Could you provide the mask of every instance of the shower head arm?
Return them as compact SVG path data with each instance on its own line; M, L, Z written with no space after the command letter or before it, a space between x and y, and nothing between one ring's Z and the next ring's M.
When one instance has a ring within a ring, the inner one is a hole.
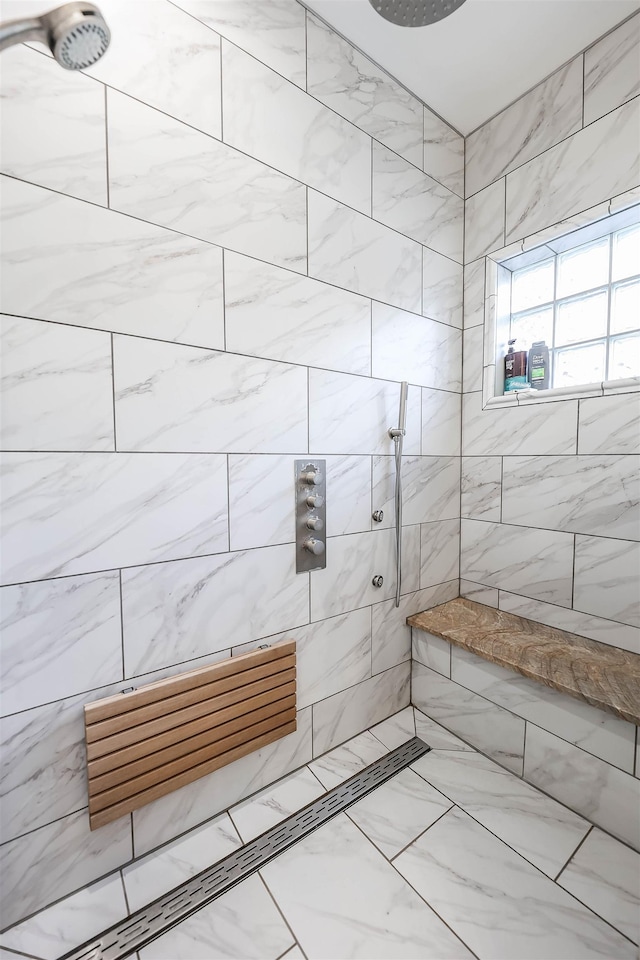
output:
M35 40L45 44L47 43L47 32L42 18L22 18L5 22L0 25L0 51L17 44Z

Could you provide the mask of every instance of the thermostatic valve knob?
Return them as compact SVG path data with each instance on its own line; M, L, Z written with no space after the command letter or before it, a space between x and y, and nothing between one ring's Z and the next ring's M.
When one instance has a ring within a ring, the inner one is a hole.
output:
M320 509L324 504L324 499L321 495L316 493L313 493L306 497L306 505L311 509Z
M372 513L372 518L375 522L379 523L383 521L384 514L383 510L377 510Z
M311 471L304 473L302 473L300 478L305 484L314 485L321 485L323 481L323 476L320 472L316 471Z
M313 516L308 518L306 522L306 526L311 530L320 531L323 529L324 525L323 520L319 517Z
M305 540L303 544L304 549L316 556L322 555L325 550L325 546L323 542L315 538L310 537Z

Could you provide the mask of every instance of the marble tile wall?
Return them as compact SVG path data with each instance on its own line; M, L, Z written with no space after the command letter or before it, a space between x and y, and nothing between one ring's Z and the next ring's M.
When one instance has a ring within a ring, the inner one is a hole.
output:
M0 301L2 340L2 708L7 770L3 800L3 921L10 923L144 855L409 704L411 643L405 616L458 595L464 140L413 96L293 0L157 0L152 21L144 0L102 0L114 39L108 55L87 72L70 74L38 50L20 46L3 54L0 182L5 263ZM266 638L293 637L300 646L297 732L95 833L88 830L81 707L101 696L243 652ZM319 573L295 575L292 461L307 455L327 459L327 568ZM396 425L401 380L410 381L405 459L405 561L401 605L396 610L390 426ZM381 526L371 520L375 508L386 512Z

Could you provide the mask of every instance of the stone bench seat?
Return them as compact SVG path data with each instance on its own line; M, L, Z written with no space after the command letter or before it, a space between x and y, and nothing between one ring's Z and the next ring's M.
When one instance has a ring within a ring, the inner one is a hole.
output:
M408 626L429 633L475 654L479 657L504 667L636 724L640 724L640 655L585 638L462 598L458 598L407 618Z

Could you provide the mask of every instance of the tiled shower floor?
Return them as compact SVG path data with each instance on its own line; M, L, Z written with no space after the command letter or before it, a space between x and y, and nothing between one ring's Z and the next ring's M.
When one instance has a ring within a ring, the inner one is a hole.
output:
M184 960L248 958L267 960L373 958L437 960L452 958L572 960L638 957L640 856L482 755L410 707L161 850L52 907L1 936L0 960L17 957L12 951L41 958L56 957L221 858L417 733L434 750L255 874L141 951L139 960Z

